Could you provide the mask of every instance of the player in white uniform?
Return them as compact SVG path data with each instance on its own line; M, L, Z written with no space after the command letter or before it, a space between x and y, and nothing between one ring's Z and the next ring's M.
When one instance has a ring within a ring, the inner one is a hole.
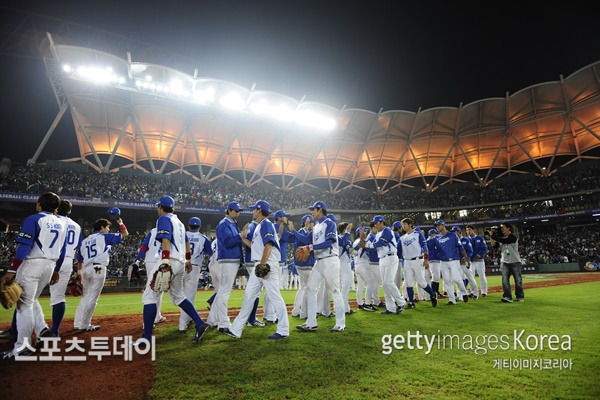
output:
M161 247L160 242L156 240L157 229L154 227L147 234L141 245L136 258L135 263L139 267L140 260L144 256L144 261L147 279L151 279L159 264L161 251ZM162 300L165 292L161 292L157 305L157 314L154 323L166 322L166 317L161 315Z
M298 325L297 329L304 331L317 331L317 301L316 297L318 289L324 280L333 298L336 324L329 332L336 333L346 330L345 316L343 300L340 290L340 264L336 224L327 217L327 205L321 201L317 201L309 208L316 223L313 229L307 237L311 239L312 244L304 246L305 251L314 251L316 261L307 283L307 320L305 324Z
M164 272L172 271L172 282L168 290L172 303L180 308L191 317L195 324L196 330L192 343L198 343L208 326L200 317L191 301L185 297L183 290L183 273L192 271L190 246L185 233L185 227L173 212L175 203L172 197L166 195L161 197L156 205L158 215L156 240L161 242L162 249L159 269ZM133 342L134 346L146 345L151 341L157 310L157 304L160 293L155 291L151 287L152 276L148 276L145 290L142 297L143 304L144 332L143 338Z
M42 329L49 334L42 309L38 299L43 289L50 281L54 271L59 270L64 258L66 242L66 227L63 221L54 215L60 203L60 199L55 193L47 192L40 196L36 204L36 214L29 216L24 220L16 240L17 246L16 252L8 270L1 279L5 283L10 283L14 278L22 289L22 294L17 304L16 317L17 339L12 350L1 353L0 358L5 359L13 358L17 355L21 356L30 355L34 349L30 346L32 334L35 330L36 337L43 337Z
M355 251L354 260L355 269L357 280L356 301L357 299L358 309L365 311L373 312L377 309L370 304L370 300L367 295L363 299L363 292L372 280L372 275L370 271L369 258L367 250L359 246L361 240L359 237L362 230L368 231L368 228L358 228L355 232L355 236L356 238L353 244L353 247Z
M111 246L120 243L122 239L128 236L128 231L121 218L117 218L116 222L119 226L121 233L114 234L109 232L111 223L108 219L100 218L94 224L94 232L83 240L77 253L78 265L78 270L81 274L81 282L83 286L83 293L75 314L74 323L74 328L79 330L79 333L98 330L100 326L92 325L91 321L106 278L106 269L109 263L110 252Z
M70 201L62 199L57 211L58 217L63 221L67 229L65 257L59 271L54 272L51 280L50 291L50 305L52 308L52 321L51 336L58 337L60 328L66 309L66 299L65 294L69 280L73 272L73 262L76 251L80 248L82 241L82 233L80 225L73 221L69 216L72 210L72 205Z
M459 226L452 227L452 231L459 237L460 241L464 248L467 255L467 259L461 261L460 263L463 274L464 279L463 280L464 285L466 286L465 280L470 284L470 288L473 292L473 295L469 297L477 301L479 292L477 283L471 270L471 268L467 268L466 262L472 260L473 250L471 241L469 237L463 237ZM463 295L468 295L468 291L464 291Z
M425 279L424 274L424 269L429 269L429 255L425 238L423 234L414 230L412 218L404 218L401 222L405 234L400 237L400 241L405 268L404 272L406 285L406 289L409 301L407 308L415 308L414 299L414 286L415 282L429 294L433 307L437 307L437 297L430 285Z
M372 222L377 230L377 234L374 242L366 241L366 235L363 231L361 234L361 245L368 248L376 248L382 273L383 288L386 302L386 310L381 314L399 314L403 312L406 302L402 297L398 288L395 283L396 276L399 263L397 255L397 242L391 229L385 225L385 219L380 215L376 215Z
M190 244L191 261L192 269L189 273L183 274L183 290L187 298L194 304L200 277L200 270L205 256L211 257L212 251L210 241L206 236L200 233L201 221L199 217L192 217L188 223L189 230L186 235ZM184 333L192 320L185 312L181 312L179 323L179 331Z
M340 254L340 284L343 301L344 301L345 313L349 315L355 313L355 311L351 309L349 302L349 293L354 280L351 263L351 253L353 249L349 231L350 232L354 224L343 222L338 225L338 243Z
M275 340L289 337L289 321L286 306L280 291L280 271L279 264L281 257L278 236L274 224L267 218L270 213L270 204L263 200L258 200L255 205L250 207L253 211L253 218L257 224L254 230L251 245L251 256L255 264L255 269L260 265L268 264L271 270L265 277L257 277L255 273L250 274L247 286L245 290L242 306L238 315L230 326L222 331L226 335L236 338L240 338L252 311L255 301L261 293L263 286L266 290L265 297L269 298L269 302L274 308L277 321L277 331L268 337Z
M295 265L298 271L300 283L300 288L296 295L292 312L292 316L307 319L307 304L306 289L309 277L314 264L314 252L311 252L307 260L303 261L300 261L295 258L295 253L297 248L312 243L309 239L309 232L313 229L315 222L314 218L309 214L303 216L301 220L302 226L299 231L294 231L293 222L289 221L290 230L294 232L295 241L294 246L294 259Z

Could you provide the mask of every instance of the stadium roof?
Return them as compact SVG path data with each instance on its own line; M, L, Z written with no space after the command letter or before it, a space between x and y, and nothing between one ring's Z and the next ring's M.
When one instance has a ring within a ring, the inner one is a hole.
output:
M548 174L558 167L583 158L597 158L600 141L600 62L589 65L559 81L541 83L502 98L482 99L456 108L442 107L413 112L396 110L374 112L360 109L339 109L323 104L294 99L281 94L244 88L230 82L200 77L163 66L134 61L89 48L55 44L50 40L53 59L46 59L46 68L60 108L54 127L68 109L73 117L79 153L68 160L83 162L102 172L131 167L158 174L185 173L205 182L227 177L249 186L265 181L286 189L307 184L335 191L353 187L386 191L401 185L431 187L455 181L471 181L485 184L494 178L508 173L530 171ZM52 126L31 162L35 161L52 132Z

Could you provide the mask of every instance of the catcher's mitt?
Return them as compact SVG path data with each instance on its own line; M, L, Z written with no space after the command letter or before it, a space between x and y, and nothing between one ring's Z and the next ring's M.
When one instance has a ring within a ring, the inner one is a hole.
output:
M127 272L128 281L131 282L137 282L141 280L141 276L139 270L139 260L130 265L128 268L128 274Z
M161 264L154 274L152 280L150 284L151 289L156 292L163 292L168 290L172 282L172 277L173 275L170 264Z
M260 278L264 278L270 271L270 265L268 264L257 264L255 268L255 275Z
M22 289L18 283L13 279L9 284L5 284L3 280L0 284L0 301L2 305L5 309L9 309L17 303L22 293Z
M295 253L295 257L299 262L303 262L307 260L308 259L310 255L310 250L306 247L308 246L301 246L296 249Z
M67 286L71 294L75 297L81 296L83 293L83 287L81 282L81 278L78 274L74 274L69 281Z

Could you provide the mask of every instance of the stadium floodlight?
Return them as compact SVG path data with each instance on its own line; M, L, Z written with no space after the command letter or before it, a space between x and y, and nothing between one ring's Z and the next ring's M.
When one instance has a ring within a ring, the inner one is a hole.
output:
M200 104L205 104L214 102L215 98L215 90L212 86L208 88L200 91L196 91L193 93L193 97L196 102Z
M246 102L239 93L233 91L220 98L220 105L226 108L233 110L241 110L245 108Z
M72 71L72 69L70 65L66 64L64 64L63 67L63 71L67 73L71 73Z
M139 88L141 88L144 82L140 80L136 80L135 85Z
M319 129L326 130L330 130L334 129L336 125L336 121L334 119L322 116L312 111L304 111L296 113L295 118L296 123L306 126Z
M152 77L150 75L146 75L145 79L147 80L145 81L150 81L148 82L152 81Z

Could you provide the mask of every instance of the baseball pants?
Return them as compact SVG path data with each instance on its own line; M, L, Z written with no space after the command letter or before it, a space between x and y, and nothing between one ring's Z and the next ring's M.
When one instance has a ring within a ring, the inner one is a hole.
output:
M473 274L475 277L475 274L479 275L480 279L480 286L482 296L483 294L487 295L487 281L485 268L485 264L484 260L475 260L471 262L471 269L473 270Z
M94 265L98 263L90 263L83 267L81 275L81 281L83 288L83 293L75 314L74 323L74 327L77 329L84 329L91 325L91 321L106 278L106 265Z
M317 291L323 280L333 298L336 321L336 326L345 327L345 316L343 300L340 291L339 282L340 266L338 257L334 256L317 260L312 270L307 283L307 319L306 324L311 327L317 327Z
M354 281L353 274L350 261L340 261L340 282L341 292L344 303L345 308L345 312L350 312L349 297L349 293Z
M385 294L386 309L389 311L396 312L396 305L400 306L404 306L406 303L401 294L398 287L396 286L395 279L397 273L399 261L396 255L394 254L380 258L379 264L383 272L382 277L384 294Z
M444 287L447 293L450 302L456 303L456 299L454 295L453 287L452 282L456 283L458 289L458 293L466 293L466 289L462 280L462 270L460 267L460 260L454 260L452 261L441 261L441 269L442 275L444 282Z
M317 295L317 309L320 314L326 316L330 315L332 313L330 300L331 298L330 292L327 287L327 286L324 280L320 286Z
M16 273L15 279L22 289L22 293L18 301L16 311L17 339L12 350L16 353L22 351L27 345L31 345L31 335L35 331L37 337L43 329L47 327L42 309L38 299L46 285L48 285L52 276L55 264L55 260L39 259L25 259Z
M371 278L371 275L369 271L369 263L355 263L355 269L357 280L357 287L356 296L357 304L361 305L365 304L364 296L364 292L365 288L368 284ZM367 303L369 303L371 299L366 298Z
M200 274L200 265L192 265L192 271L188 273L184 271L183 276L183 291L186 298L190 300L192 304L194 304L197 291ZM186 330L187 327L192 321L191 317L185 312L181 311L179 322L179 330Z
M281 272L280 275L281 289L286 291L289 287L289 271L286 264L284 263L280 263L280 268Z
M470 288L472 292L477 297L479 292L477 283L475 279L472 271L473 267L471 265L471 268L467 268L466 264L462 265L461 263L461 268L464 275L468 281L470 285ZM465 287L465 291L463 295L468 293Z
M228 328L230 325L230 321L227 313L228 311L228 301L232 291L232 289L240 264L239 262L219 261L220 270L219 281L219 288L213 303L206 323L210 325L216 325L220 328Z
M306 289L308 281L311 272L312 266L311 269L303 270L305 269L298 269L299 276L300 280L300 287L296 295L294 303L294 307L292 311L292 316L298 316L301 318L307 318L307 304Z
M380 303L379 294L379 290L381 282L381 276L379 262L375 263L369 262L369 269L371 276L367 287L366 298L366 303L371 304L377 305Z
M61 303L66 302L66 298L65 294L67 289L67 286L73 271L73 258L69 257L65 257L63 262L59 271L59 281L53 285L50 285L50 307Z

